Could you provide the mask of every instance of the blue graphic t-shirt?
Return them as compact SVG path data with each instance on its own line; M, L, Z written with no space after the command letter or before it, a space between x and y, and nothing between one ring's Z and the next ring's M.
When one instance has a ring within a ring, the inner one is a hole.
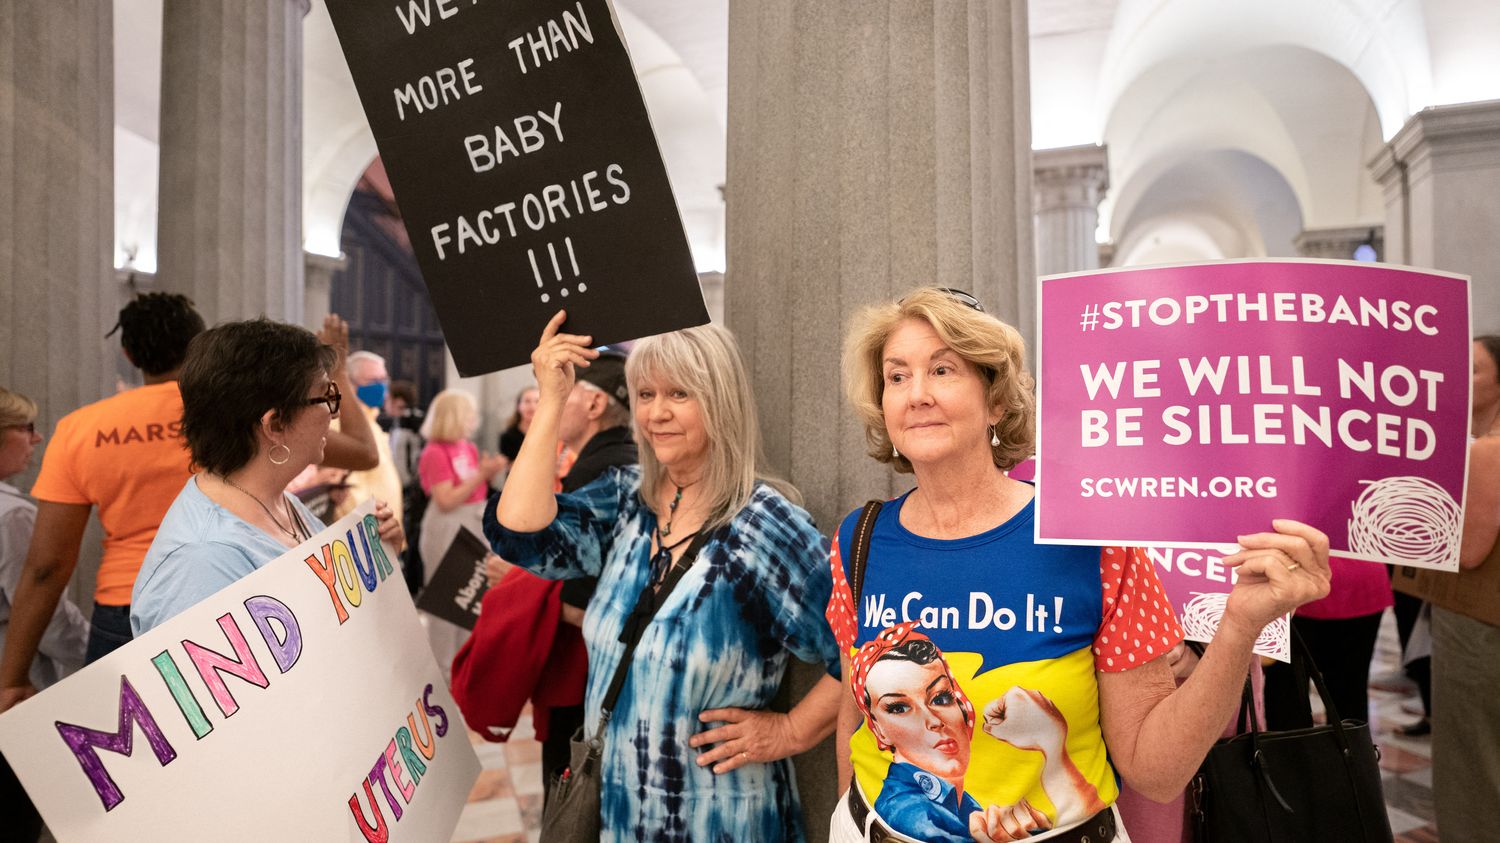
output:
M849 743L859 791L888 827L919 840L970 840L1003 812L1032 817L1032 831L1062 829L1085 820L1115 801L1119 788L1100 732L1097 671L1123 671L1155 659L1180 642L1183 636L1151 565L1137 549L1034 544L1033 503L993 529L963 539L939 540L916 535L900 524L905 495L883 507L873 528L859 607L853 605L840 549L852 546L857 510L843 521L832 552L833 593L826 613L841 647L851 654L850 686L864 719Z

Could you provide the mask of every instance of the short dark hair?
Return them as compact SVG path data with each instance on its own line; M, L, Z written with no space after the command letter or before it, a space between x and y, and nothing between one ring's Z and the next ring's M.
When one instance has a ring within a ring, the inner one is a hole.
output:
M106 336L111 336L118 330L121 334L121 344L131 362L149 376L158 376L171 372L183 364L190 341L205 330L205 323L189 298L178 293L149 292L138 295L119 312L116 325Z
M1500 366L1500 335L1481 335L1475 337L1474 341L1481 344L1489 353L1494 361ZM1497 371L1497 380L1500 380L1500 371Z
M417 389L415 384L408 380L393 380L389 385L389 398L403 400L411 408L415 408L417 404Z
M269 409L287 424L308 407L308 393L318 376L333 370L338 354L306 329L261 318L253 320L225 323L201 333L191 342L179 379L183 403L182 431L196 467L224 476L246 465L256 453L256 429L263 414Z

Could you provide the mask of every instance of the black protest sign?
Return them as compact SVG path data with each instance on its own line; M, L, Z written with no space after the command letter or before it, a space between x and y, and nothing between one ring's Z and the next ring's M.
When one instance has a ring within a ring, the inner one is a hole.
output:
M691 254L637 81L606 0L328 0L327 4L458 372L467 377L525 363L545 324L560 307L568 310L567 332L592 335L596 344L619 342L708 322Z
M429 582L419 596L416 604L417 608L453 624L472 630L477 622L482 599L490 587L485 571L484 560L489 551L485 543L466 528L460 528Z

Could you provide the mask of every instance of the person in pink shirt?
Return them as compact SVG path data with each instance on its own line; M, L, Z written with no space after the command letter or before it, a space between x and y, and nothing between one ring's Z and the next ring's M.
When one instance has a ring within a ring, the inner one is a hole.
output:
M431 499L422 520L419 546L424 572L424 582L429 581L459 530L468 528L476 537L483 537L482 517L490 480L508 464L504 456L481 454L471 440L479 424L477 404L467 392L449 389L435 396L427 415L421 433L427 441L419 459L418 474L422 489ZM447 677L453 659L467 635L467 630L436 618L424 616L434 654Z

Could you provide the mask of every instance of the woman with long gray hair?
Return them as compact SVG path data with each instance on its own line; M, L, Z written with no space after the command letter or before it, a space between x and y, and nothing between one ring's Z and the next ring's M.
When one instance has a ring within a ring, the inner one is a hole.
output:
M531 358L540 391L539 407L496 509L487 514L486 531L496 552L546 578L599 577L599 585L583 622L590 663L583 732L593 736L604 720L601 778L601 839L800 841L804 833L790 759L831 733L839 695L837 645L820 611L831 591L831 575L822 555L826 546L791 486L768 475L762 463L754 402L740 353L729 331L710 325L649 338L638 343L626 363L641 466L612 470L574 494L551 493L559 420L576 372L597 357L588 337L560 333L564 312L551 320ZM829 674L786 715L767 711L790 656L824 666ZM622 689L608 719L601 718L602 703L627 647L620 640L637 609L659 595L661 605L642 630Z

